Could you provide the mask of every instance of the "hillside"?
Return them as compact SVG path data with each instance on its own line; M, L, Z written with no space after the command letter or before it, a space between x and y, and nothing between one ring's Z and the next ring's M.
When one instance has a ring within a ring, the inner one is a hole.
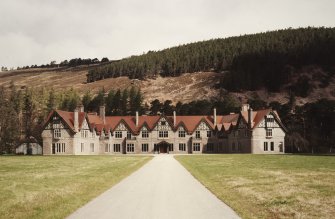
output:
M292 91L298 96L306 97L312 87L308 80L320 81L323 87L328 86L328 82L335 72L335 28L310 28L288 29L219 39L215 39L187 44L158 51L149 51L148 53L138 56L132 56L107 65L90 70L87 78L87 82L92 82L109 78L124 76L131 78L144 79L150 77L159 75L163 77L178 76L184 73L205 72L212 71L220 73L224 72L228 74L219 86L230 91L251 90L258 90L264 88L270 91L278 92L296 77L296 83L287 88ZM322 68L322 74L310 79L303 69L308 66L316 66Z
M49 88L53 88L57 91L72 88L82 95L89 90L96 94L103 86L107 92L112 89L119 89L129 88L132 86L139 87L144 95L144 102L150 103L153 99L158 99L162 101L169 99L175 103L179 101L186 103L194 100L211 99L219 96L221 89L217 88L224 75L219 73L211 72L185 73L178 77L164 77L158 76L155 78L150 78L143 80L130 79L127 77L109 78L90 83L86 83L86 75L90 67L83 66L72 68L66 68L34 69L4 72L0 72L0 86L8 88L12 80L19 89L24 89L26 86L36 88L40 87ZM265 89L260 89L256 91L230 92L233 96L244 101L249 98L259 97L266 102L277 101L281 103L285 103L289 100L289 95L286 91L278 92L269 92ZM314 86L317 87L305 98L297 97L297 104L302 105L308 102L314 102L323 98L335 100L335 77L333 76L329 81L329 86L322 88L318 87L317 82ZM306 75L312 75L316 73L321 74L322 70L316 67L304 69Z

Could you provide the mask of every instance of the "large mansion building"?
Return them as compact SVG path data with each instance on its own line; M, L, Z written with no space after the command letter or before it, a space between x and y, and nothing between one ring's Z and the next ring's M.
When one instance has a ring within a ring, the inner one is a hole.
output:
M72 112L57 110L50 112L42 132L43 144L43 155L87 155L110 154L133 154L166 153L186 154L191 153L244 153L267 154L277 154L284 153L284 139L286 130L276 111L270 109L254 111L247 105L243 105L239 113L227 115L216 115L216 109L212 115L190 116L179 116L174 112L173 116L158 115L154 116L141 115L127 116L105 116L105 107L101 105L99 115L95 113L85 113L82 107Z

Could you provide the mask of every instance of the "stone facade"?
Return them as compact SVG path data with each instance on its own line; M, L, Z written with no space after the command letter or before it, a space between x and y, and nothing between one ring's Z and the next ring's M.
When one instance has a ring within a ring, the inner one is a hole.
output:
M241 113L222 116L217 116L215 110L213 115L209 116L176 116L176 113L172 116L130 116L105 116L104 111L104 107L100 107L100 115L90 113L86 114L81 109L74 112L68 112L56 110L50 113L42 133L43 143L43 154L48 155L87 155L110 154L141 154L164 153L189 154L208 153L263 153L275 154L284 153L284 139L286 130L276 112L271 110L252 111L248 106L243 106Z

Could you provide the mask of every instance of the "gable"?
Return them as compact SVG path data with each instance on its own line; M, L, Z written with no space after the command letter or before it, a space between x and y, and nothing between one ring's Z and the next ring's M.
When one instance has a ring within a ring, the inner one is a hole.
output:
M168 131L172 130L172 129L169 123L165 117L161 117L158 121L154 129L154 130L159 131Z
M266 115L258 125L257 127L260 128L281 128L281 127L274 116L270 113L271 114Z
M82 124L82 125L81 129L84 130L89 130L90 129L86 118L85 118Z
M210 128L206 123L202 121L197 127L196 130L210 130Z
M44 130L59 129L64 129L68 127L64 124L64 123L61 117L55 113L54 114L49 120L45 126Z
M127 127L126 126L123 122L120 122L115 129L115 131L128 131Z

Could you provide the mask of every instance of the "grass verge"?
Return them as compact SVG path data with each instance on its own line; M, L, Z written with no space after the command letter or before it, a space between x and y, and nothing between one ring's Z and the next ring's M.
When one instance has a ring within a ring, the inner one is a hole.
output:
M75 210L117 183L151 159L151 157L139 156L7 156L0 156L0 218L64 218Z
M190 171L195 177L218 197L231 207L243 218L333 218L335 214L335 156L312 156L278 155L200 155L198 156L176 156L176 159Z

